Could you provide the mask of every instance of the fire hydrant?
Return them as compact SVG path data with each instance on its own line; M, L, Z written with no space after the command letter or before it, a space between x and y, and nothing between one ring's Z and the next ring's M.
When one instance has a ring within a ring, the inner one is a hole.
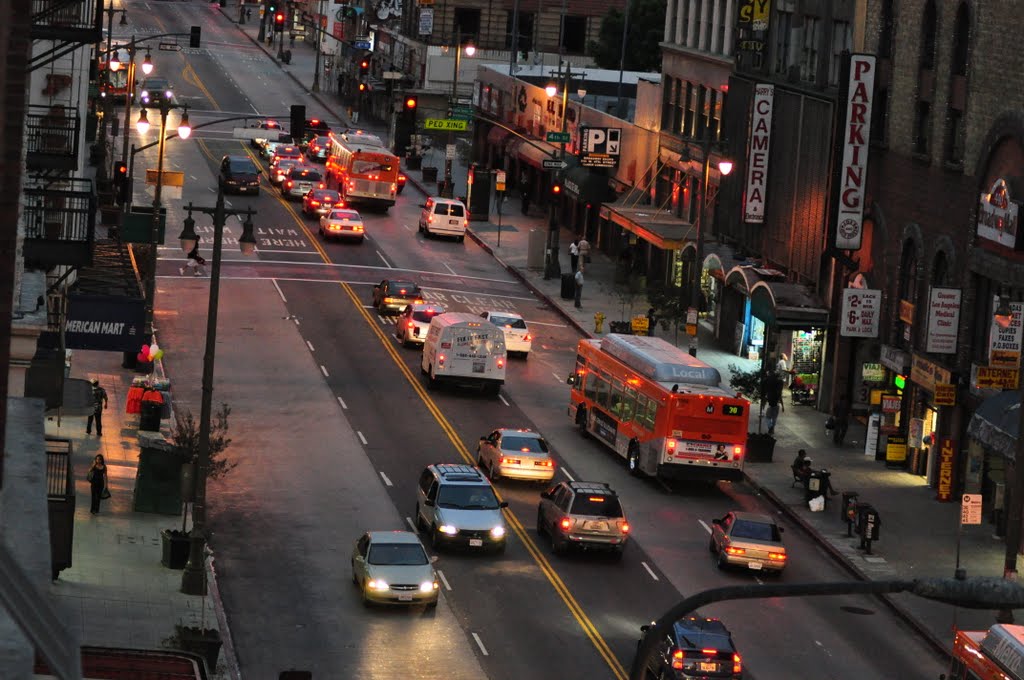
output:
M602 312L598 312L594 314L595 333L599 334L603 333L603 323L606 317Z

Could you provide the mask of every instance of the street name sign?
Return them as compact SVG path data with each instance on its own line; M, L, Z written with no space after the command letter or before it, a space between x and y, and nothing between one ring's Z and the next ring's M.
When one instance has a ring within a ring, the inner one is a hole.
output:
M550 143L570 143L570 132L547 132L546 137L546 141Z
M460 131L465 131L468 126L468 121L464 120L450 119L426 119L424 122L424 129L431 130Z
M371 50L371 42L367 39L357 39L353 41L353 48L361 50Z
M552 169L559 170L564 169L568 165L565 161L554 159L543 159L542 162L542 167L545 169Z

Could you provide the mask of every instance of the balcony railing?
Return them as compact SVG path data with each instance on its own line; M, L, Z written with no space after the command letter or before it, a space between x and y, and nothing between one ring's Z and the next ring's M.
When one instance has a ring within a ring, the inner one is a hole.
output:
M32 19L30 31L30 38L82 44L94 43L100 41L102 25L101 0L32 0Z
M61 180L61 188L26 188L24 192L25 202L24 210L25 230L24 254L26 266L46 268L61 265L80 267L91 266L97 207L91 180L75 179Z
M79 138L80 120L77 108L62 106L30 105L25 121L26 144L27 150L26 165L29 170L52 170L73 171L78 169L79 161Z

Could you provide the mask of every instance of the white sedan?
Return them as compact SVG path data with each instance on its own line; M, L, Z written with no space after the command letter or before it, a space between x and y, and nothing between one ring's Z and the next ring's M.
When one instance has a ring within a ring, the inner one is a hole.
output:
M335 209L320 218L319 234L326 238L351 238L362 242L365 236L365 228L360 215L357 211L348 209Z
M428 556L416 535L407 531L369 531L356 541L351 560L353 582L359 587L364 605L378 604L409 605L424 604L429 607L434 607L438 604L439 586L437 575L432 565L436 559Z
M503 330L505 337L506 350L509 356L517 353L526 359L532 347L532 337L525 321L521 315L512 312L500 311L488 311L481 314L482 317Z

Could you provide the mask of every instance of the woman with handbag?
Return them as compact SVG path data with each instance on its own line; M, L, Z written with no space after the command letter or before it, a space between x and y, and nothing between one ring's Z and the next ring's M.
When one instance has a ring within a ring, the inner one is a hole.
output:
M87 474L87 479L90 483L91 499L90 513L94 514L98 514L101 499L106 499L110 498L110 494L107 484L107 469L105 464L105 460L102 454L97 454Z

